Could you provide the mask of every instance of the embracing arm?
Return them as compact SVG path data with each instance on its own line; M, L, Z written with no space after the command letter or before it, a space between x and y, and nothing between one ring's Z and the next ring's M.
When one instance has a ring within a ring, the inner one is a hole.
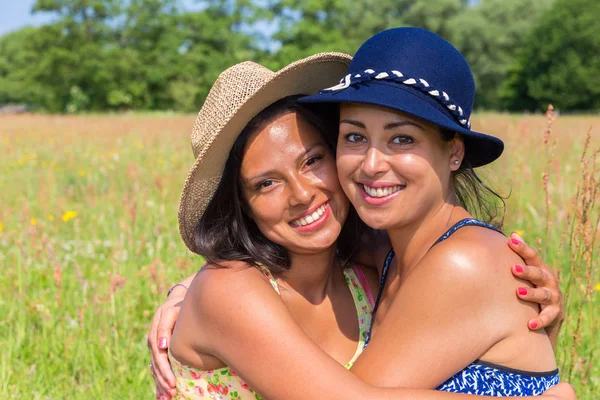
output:
M202 326L202 334L195 333L187 338L197 353L210 354L227 364L264 398L274 400L278 399L297 400L309 398L348 399L460 400L473 398L473 396L416 389L376 388L364 383L326 354L309 339L296 323L285 305L266 280L253 267L240 270L204 270L194 282L184 305L191 312L182 315L188 316ZM557 398L572 399L566 396Z

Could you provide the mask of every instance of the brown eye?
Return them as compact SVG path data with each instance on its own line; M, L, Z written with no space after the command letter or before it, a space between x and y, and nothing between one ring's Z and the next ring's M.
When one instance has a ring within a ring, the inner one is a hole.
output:
M362 135L358 133L350 133L344 136L347 142L352 143L362 143L366 142L366 138Z
M273 181L271 180L265 180L260 182L255 186L256 190L258 190L269 187L273 185Z
M392 139L392 143L402 145L412 144L414 141L414 140L411 136L405 135L401 135L397 136Z
M309 158L306 163L306 166L310 166L314 164L318 161L323 158L322 156L318 155Z

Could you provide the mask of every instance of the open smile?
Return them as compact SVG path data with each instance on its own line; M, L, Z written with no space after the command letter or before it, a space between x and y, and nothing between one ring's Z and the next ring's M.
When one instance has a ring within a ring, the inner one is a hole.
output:
M381 183L377 183L376 186L374 184L358 183L362 197L369 204L376 205L380 205L386 203L391 200L399 194L407 185L396 185Z
M318 207L317 208L306 213L301 217L297 218L290 222L290 225L296 230L302 232L306 232L315 230L322 226L331 214L331 208L328 200L327 202Z

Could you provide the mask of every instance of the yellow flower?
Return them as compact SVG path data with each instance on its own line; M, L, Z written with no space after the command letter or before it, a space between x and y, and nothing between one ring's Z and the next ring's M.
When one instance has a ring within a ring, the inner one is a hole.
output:
M600 283L598 283L597 285L596 283L595 290L600 292ZM0 232L1 230L1 223L0 225Z
M48 219L51 221L54 221L55 218L54 215L49 215Z
M35 226L37 224L37 220L33 218L32 218L30 222L32 226Z
M516 233L520 236L522 237L523 235L523 231L521 230L515 230L515 234Z
M77 212L71 211L67 211L63 214L62 219L65 222L67 222L73 218L74 218L77 216Z
M86 174L86 172L84 170L80 169L79 172L79 176L85 176Z
M1 221L0 223L0 232L4 231L3 230L3 225Z

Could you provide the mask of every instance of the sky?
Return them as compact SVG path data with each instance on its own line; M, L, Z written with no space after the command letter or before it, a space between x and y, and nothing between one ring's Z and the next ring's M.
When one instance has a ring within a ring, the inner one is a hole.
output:
M31 14L31 10L36 0L0 0L0 36L28 25L32 25L36 26L51 22L53 21L54 16L48 14L42 13ZM190 9L194 8L194 0L180 0L184 7Z
M36 0L0 0L0 36L11 31L21 28L28 25L39 25L51 22L52 20L52 16L43 14L31 15L31 10Z

